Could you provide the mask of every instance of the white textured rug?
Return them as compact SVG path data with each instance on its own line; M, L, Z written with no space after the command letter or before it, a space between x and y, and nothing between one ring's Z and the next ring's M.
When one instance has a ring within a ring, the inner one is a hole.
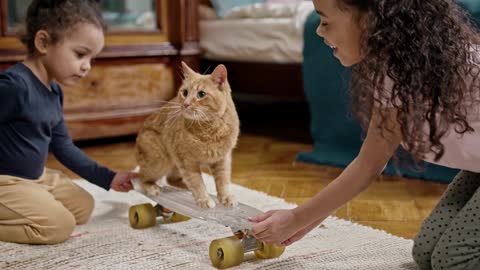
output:
M229 236L231 232L228 228L198 220L192 220L182 223L158 225L152 228L137 230L130 228L127 213L130 205L149 201L133 191L127 194L112 191L107 192L85 181L77 182L95 196L97 202L92 219L85 225L77 226L71 238L64 243L52 246L33 246L0 242L0 269L172 269L214 269L211 265L208 254L209 245L212 240ZM412 241L390 235L384 232L330 217L324 223L325 227L315 229L303 239L288 247L283 255L277 259L265 260L257 260L253 254L246 254L244 263L232 269L327 269L331 270L342 269L389 269L415 269L411 254ZM232 190L242 202L264 210L279 208L290 208L296 206L274 197L235 185ZM211 177L204 175L209 192L214 193L214 185Z

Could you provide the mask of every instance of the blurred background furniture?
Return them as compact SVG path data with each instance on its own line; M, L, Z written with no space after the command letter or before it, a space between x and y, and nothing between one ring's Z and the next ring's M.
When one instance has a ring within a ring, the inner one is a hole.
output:
M104 17L108 25L105 48L98 56L88 76L75 86L63 88L65 95L64 105L65 117L71 136L77 140L135 134L141 126L146 116L158 109L158 107L175 94L181 78L180 61L186 61L195 69L199 69L200 53L198 45L198 0L102 0L101 3ZM0 44L0 68L4 69L25 58L25 50L15 35L22 27L26 9L32 0L0 0L0 25L1 29Z
M203 71L211 69L220 63L225 64L229 72L229 79L235 96L273 97L285 100L304 100L302 75L303 49L303 29L306 18L313 9L311 1L294 0L280 1L284 4L272 3L276 1L260 0L226 1L218 0L201 0L199 30L200 28L200 44L203 54L201 63ZM225 9L230 6L230 10Z

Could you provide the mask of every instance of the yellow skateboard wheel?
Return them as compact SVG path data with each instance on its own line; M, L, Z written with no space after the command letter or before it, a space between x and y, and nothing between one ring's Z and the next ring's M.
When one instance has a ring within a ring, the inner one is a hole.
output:
M141 229L151 227L155 225L157 216L155 208L149 203L144 203L146 204L135 205L130 207L129 210L129 219L131 227L137 229Z
M260 259L269 259L278 257L284 253L285 247L272 244L268 244L264 242L260 241L257 240L258 249L254 251L256 257Z
M226 238L218 239L211 242L209 249L209 254L212 264L219 269L223 269L235 266L240 264L243 262L244 254L244 250L241 241L236 236L232 236Z

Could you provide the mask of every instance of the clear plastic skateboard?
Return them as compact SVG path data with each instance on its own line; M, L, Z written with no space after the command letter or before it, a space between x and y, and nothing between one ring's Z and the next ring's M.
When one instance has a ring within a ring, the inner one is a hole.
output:
M163 218L163 223L168 223L185 221L194 218L223 225L232 229L233 236L214 240L210 243L209 254L212 264L216 267L222 269L235 266L242 263L246 252L254 251L256 257L262 259L267 259L279 257L283 253L285 248L283 247L265 243L254 238L249 232L254 223L248 221L248 217L254 216L262 212L256 208L240 203L236 207L228 208L218 203L215 196L210 194L217 204L215 208L207 209L198 207L195 202L191 193L187 190L171 186L165 185L160 186L162 192L157 196L150 196L144 193L138 181L133 179L132 183L135 190L157 203L155 206L149 203L131 206L129 210L129 218L131 227L138 229L146 228L154 226L158 217Z

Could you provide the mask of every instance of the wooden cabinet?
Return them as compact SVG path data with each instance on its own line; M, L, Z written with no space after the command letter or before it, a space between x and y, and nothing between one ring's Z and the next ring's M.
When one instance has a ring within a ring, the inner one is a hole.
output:
M73 87L63 87L65 95L64 108L65 117L71 136L76 140L135 134L142 125L145 117L155 111L167 100L175 95L181 80L181 61L187 62L194 68L199 69L200 51L198 45L198 0L101 0L105 20L109 25L105 38L105 47L96 60L88 76ZM0 68L4 69L25 58L25 50L16 36L17 23L23 20L24 10L31 0L0 0L0 22L1 26L0 49Z

